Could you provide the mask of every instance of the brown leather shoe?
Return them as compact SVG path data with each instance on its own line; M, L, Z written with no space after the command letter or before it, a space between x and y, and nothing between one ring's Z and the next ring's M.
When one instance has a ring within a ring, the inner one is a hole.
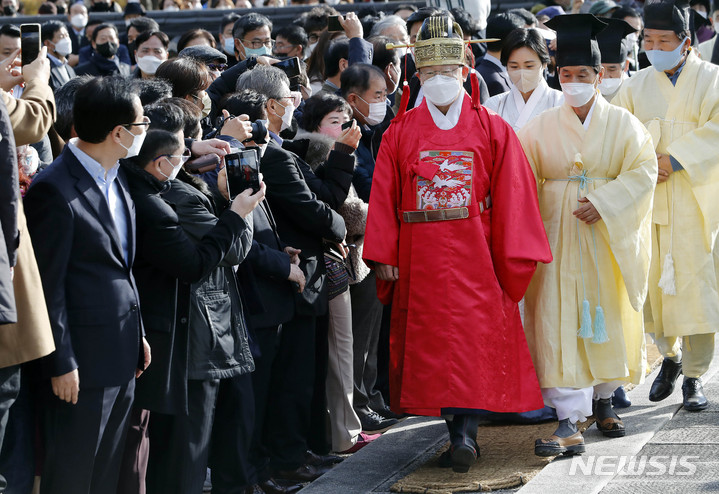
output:
M626 433L625 427L621 419L614 411L612 405L611 398L601 399L593 400L593 411L596 422L597 428L601 431L604 436L611 437L624 437Z
M548 457L562 455L569 456L579 454L585 452L585 443L582 435L579 431L568 437L564 438L553 435L545 439L537 439L535 442L535 455L542 457Z

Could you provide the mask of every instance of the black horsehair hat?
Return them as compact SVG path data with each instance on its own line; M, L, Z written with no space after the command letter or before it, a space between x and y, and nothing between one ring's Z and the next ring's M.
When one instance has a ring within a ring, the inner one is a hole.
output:
M558 67L575 66L585 66L598 67L601 63L601 56L596 37L608 24L591 14L571 14L556 16L550 20L545 22L545 26L557 32L557 47L556 58Z
M678 33L689 31L691 24L691 17L689 4L689 0L656 0L652 1L648 0L644 6L644 23L646 29L665 30L669 30Z
M637 31L624 20L618 19L606 19L609 25L597 35L597 40L600 50L602 63L623 63L627 60L629 49L629 43L624 39L627 35Z

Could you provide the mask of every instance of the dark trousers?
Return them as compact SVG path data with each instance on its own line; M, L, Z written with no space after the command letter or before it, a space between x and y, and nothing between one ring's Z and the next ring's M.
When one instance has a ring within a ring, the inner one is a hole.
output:
M262 354L256 360L256 368L253 376L256 404L256 424L251 452L252 461L260 481L269 479L268 462L270 467L279 470L292 470L302 465L308 447L315 368L315 342L316 320L314 316L298 316L279 328L261 329L254 332Z
M213 493L229 494L242 493L246 486L255 482L247 471L249 463L247 458L253 427L252 415L254 407L250 375L242 375L220 380L188 380L188 414L170 415L152 412L149 426L150 450L146 482L148 494L201 494L208 464L212 470Z
M0 448L2 448L8 421L10 407L12 406L16 399L20 390L20 365L15 365L0 369ZM4 492L7 486L7 482L0 471L0 492Z
M328 332L329 328L329 320L328 316L317 317L315 348L315 366L314 387L311 409L311 422L308 443L309 449L318 454L323 455L329 454L331 448L329 426L329 417L326 390L326 383L328 370L329 348Z
M36 456L37 408L35 403L37 394L37 382L31 379L27 368L23 367L20 373L20 388L17 398L10 409L0 456L0 475L4 476L8 486L4 491L0 490L6 494L31 494L36 473Z
M371 408L383 408L385 404L381 393L374 389L377 376L377 351L382 319L383 306L377 297L376 286L376 276L372 273L361 282L350 287L351 292L352 314L354 380L355 384L353 398L353 402L356 413L361 416L369 413Z
M149 433L148 429L150 412L134 406L132 410L121 465L117 494L146 494L145 482L149 452Z
M45 430L46 456L42 475L41 494L116 494L120 467L134 395L135 381L134 377L124 386L101 388L80 388L78 401L75 405L57 399L49 388L45 391L48 404L45 413Z

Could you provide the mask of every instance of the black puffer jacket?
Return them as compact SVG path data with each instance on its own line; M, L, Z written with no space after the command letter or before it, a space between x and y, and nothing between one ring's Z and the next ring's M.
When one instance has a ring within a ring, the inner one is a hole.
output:
M146 172L131 164L123 163L136 210L137 222L137 253L133 269L140 295L141 313L152 352L152 364L138 381L135 396L137 405L148 410L169 414L187 413L187 381L190 377L190 323L193 299L191 293L196 290L202 300L209 300L225 290L229 283L219 282L214 286L215 276L224 280L225 267L219 267L221 263L239 261L251 242L251 227L238 215L230 211L225 212L219 219L213 215L210 200L196 189L176 180L170 184L159 181ZM254 365L247 349L246 333L243 326L237 332L239 351L231 353L231 357L212 360L216 366L229 374L252 371ZM208 349L218 349L214 335L209 335L208 324L204 340ZM223 330L216 324L218 334L225 338L235 334L229 326ZM194 225L201 217L203 233L199 233L199 226ZM228 296L222 296L222 306L232 299ZM199 324L193 324L193 333L203 327ZM227 348L226 341L223 337L220 348ZM219 270L224 274L215 274Z

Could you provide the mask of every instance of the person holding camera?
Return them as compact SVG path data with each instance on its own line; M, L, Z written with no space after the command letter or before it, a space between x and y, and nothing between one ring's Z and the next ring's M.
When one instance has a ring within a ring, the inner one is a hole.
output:
M269 477L267 462L277 477L300 482L315 480L326 470L308 462L307 455L315 372L315 334L317 317L326 313L328 300L326 274L323 258L323 238L335 242L342 242L345 235L345 226L341 216L334 211L313 192L306 181L297 156L281 147L282 139L277 135L290 124L294 107L287 76L280 69L258 66L238 78L238 89L253 89L267 97L266 108L271 139L264 152L260 165L268 190L268 203L272 210L280 238L298 250L299 265L307 281L303 292L294 295L294 317L280 328L271 328L266 334L265 347L273 349L274 361L268 383L278 383L269 390L265 431L263 442L269 454L255 450L252 460L261 472L260 477Z

